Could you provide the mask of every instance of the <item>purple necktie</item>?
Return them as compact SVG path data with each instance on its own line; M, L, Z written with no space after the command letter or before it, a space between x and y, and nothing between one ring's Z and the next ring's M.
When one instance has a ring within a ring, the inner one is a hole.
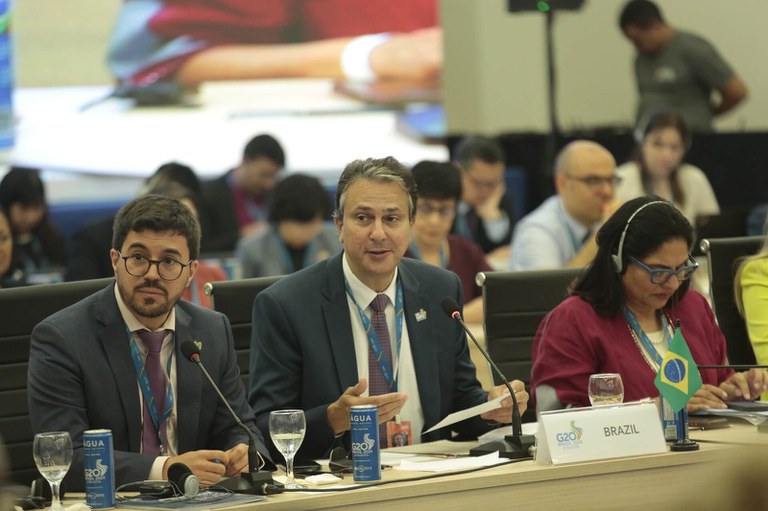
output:
M386 307L389 302L387 294L379 293L369 305L373 311L371 322L372 327L381 348L381 356L385 358L390 369L394 371L392 363L391 346L391 341L385 313ZM372 349L369 344L368 368L369 370L369 395L372 396L389 393L391 390L386 380ZM388 441L386 431L386 423L381 423L379 427L380 445L383 449L388 446Z
M162 420L166 398L166 382L160 358L160 353L163 341L166 335L166 331L151 332L146 329L135 332L142 340L147 350L145 365L144 369L147 375L152 393L151 399L154 401L158 418L161 422L162 435L165 439L166 422ZM147 397L145 395L143 411L143 436L142 445L144 454L159 455L160 451L159 435L152 420L149 410Z

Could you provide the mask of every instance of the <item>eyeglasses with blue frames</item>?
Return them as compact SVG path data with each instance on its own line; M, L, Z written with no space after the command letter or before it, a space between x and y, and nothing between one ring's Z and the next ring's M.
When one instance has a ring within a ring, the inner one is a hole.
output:
M157 266L157 272L161 279L168 281L177 280L181 275L183 271L192 261L185 264L171 257L166 257L162 259L158 260L149 259L139 252L128 256L124 256L118 251L120 258L123 259L127 273L136 277L142 277L146 275L153 264Z
M698 263L689 256L688 263L690 263L676 269L660 268L651 268L632 256L627 257L633 263L648 273L650 278L651 283L659 285L664 284L670 280L673 275L681 282L689 279L692 275L699 267Z

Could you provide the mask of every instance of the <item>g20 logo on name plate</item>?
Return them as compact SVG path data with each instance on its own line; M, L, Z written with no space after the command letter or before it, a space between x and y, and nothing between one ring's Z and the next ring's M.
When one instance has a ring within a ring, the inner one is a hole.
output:
M556 433L555 437L558 447L567 449L578 448L582 443L583 429L577 426L574 421L570 421L570 429L567 431Z

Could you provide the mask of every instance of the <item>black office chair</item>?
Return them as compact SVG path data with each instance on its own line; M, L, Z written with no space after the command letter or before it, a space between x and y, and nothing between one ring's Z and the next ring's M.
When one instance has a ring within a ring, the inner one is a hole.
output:
M250 365L250 345L253 302L259 293L282 278L282 276L270 276L245 279L207 283L204 288L204 292L212 298L213 309L226 315L231 324L240 372L246 389L248 388L248 376Z
M720 328L726 338L728 359L731 364L755 364L756 360L746 328L745 323L738 310L734 297L734 280L740 258L757 253L765 241L764 237L760 236L746 237L703 239L700 245L702 253L707 256L710 282L710 290L713 308Z
M476 281L483 288L485 319L485 336L490 356L508 379L519 379L529 386L532 366L532 347L534 336L543 317L567 297L569 287L581 270L576 269L505 272L479 272ZM526 422L535 420L535 412L530 406L522 418ZM498 377L494 375L494 384L500 384Z
M17 484L27 485L39 476L32 455L33 436L29 416L27 397L27 374L31 331L40 321L107 286L113 279L101 279L34 286L0 290L0 433L6 445L11 466L10 479Z

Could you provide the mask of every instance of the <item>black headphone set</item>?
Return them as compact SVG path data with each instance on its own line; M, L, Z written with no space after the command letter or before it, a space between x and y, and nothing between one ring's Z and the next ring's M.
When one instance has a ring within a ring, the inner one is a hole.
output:
M149 480L125 484L118 488L117 491L139 491L138 497L118 497L118 501L133 498L145 500L177 499L182 500L191 499L197 496L199 492L199 480L185 464L181 463L174 463L168 469L168 481L157 481Z
M626 235L631 222L642 210L649 206L656 204L664 204L669 205L668 201L656 200L644 204L639 207L631 214L626 223L621 235L616 254L611 256L614 266L614 271L620 274L623 269L623 247Z

